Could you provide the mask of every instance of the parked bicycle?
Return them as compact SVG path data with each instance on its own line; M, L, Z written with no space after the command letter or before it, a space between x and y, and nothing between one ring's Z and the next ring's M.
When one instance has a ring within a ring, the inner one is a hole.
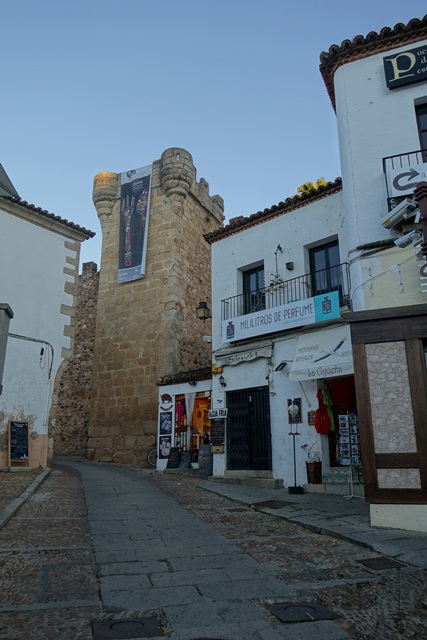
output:
M157 447L156 447L149 449L147 453L146 459L148 463L151 467L156 467L158 454Z

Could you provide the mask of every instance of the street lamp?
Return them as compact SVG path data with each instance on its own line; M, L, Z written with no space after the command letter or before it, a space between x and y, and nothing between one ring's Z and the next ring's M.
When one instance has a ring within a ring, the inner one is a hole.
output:
M196 309L197 318L202 320L206 320L211 318L210 311L209 306L208 308L207 302L203 301L199 302L199 306Z
M294 486L288 486L288 493L293 494L303 494L304 490L302 486L297 486L296 475L296 452L295 437L300 434L297 432L296 427L294 428L296 418L300 410L298 406L292 400L288 407L288 411L291 417L291 430L288 435L291 435L293 438L293 453L294 475Z

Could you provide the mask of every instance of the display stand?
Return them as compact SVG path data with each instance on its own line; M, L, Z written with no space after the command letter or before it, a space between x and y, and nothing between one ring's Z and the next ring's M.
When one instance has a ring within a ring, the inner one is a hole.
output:
M358 417L354 414L347 414L345 415L339 415L339 433L338 458L341 465L348 466L348 476L346 484L346 491L343 498L348 500L354 497L363 499L363 496L355 495L354 490L354 485L357 484L363 489L360 479L361 462Z
M346 484L346 491L342 499L348 500L354 497L364 499L364 495L356 495L354 492L354 485L358 484L363 491L363 487L360 481L359 472L360 467L356 467L351 462L349 469L349 475Z

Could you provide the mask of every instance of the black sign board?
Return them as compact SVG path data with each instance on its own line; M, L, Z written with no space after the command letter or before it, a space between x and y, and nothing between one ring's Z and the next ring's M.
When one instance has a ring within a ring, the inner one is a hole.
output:
M9 436L10 450L10 462L23 461L28 461L29 456L28 435L28 423L22 422L11 422L9 424L10 432Z
M189 468L191 465L191 455L190 451L182 451L179 466L179 468Z
M169 454L166 468L178 468L180 463L181 453L180 449L177 447L172 447Z
M427 80L427 47L422 46L385 57L383 59L387 88L392 89L405 85Z
M225 424L225 420L222 418L211 419L211 431L210 436L212 446L219 446L224 445Z

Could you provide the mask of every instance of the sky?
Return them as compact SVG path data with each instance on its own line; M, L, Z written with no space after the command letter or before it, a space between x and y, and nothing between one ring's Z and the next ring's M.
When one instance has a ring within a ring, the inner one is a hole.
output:
M322 177L332 181L341 174L335 116L319 70L319 55L331 45L427 14L427 4L418 0L322 0L17 0L0 0L2 77L0 161L22 199L96 233L96 237L82 244L81 263L93 260L100 266L102 234L92 199L93 177L101 171L121 172L151 164L169 147L182 147L191 153L199 181L202 176L210 184L210 195L218 194L224 199L226 221L238 215L251 215L296 194L299 185Z

